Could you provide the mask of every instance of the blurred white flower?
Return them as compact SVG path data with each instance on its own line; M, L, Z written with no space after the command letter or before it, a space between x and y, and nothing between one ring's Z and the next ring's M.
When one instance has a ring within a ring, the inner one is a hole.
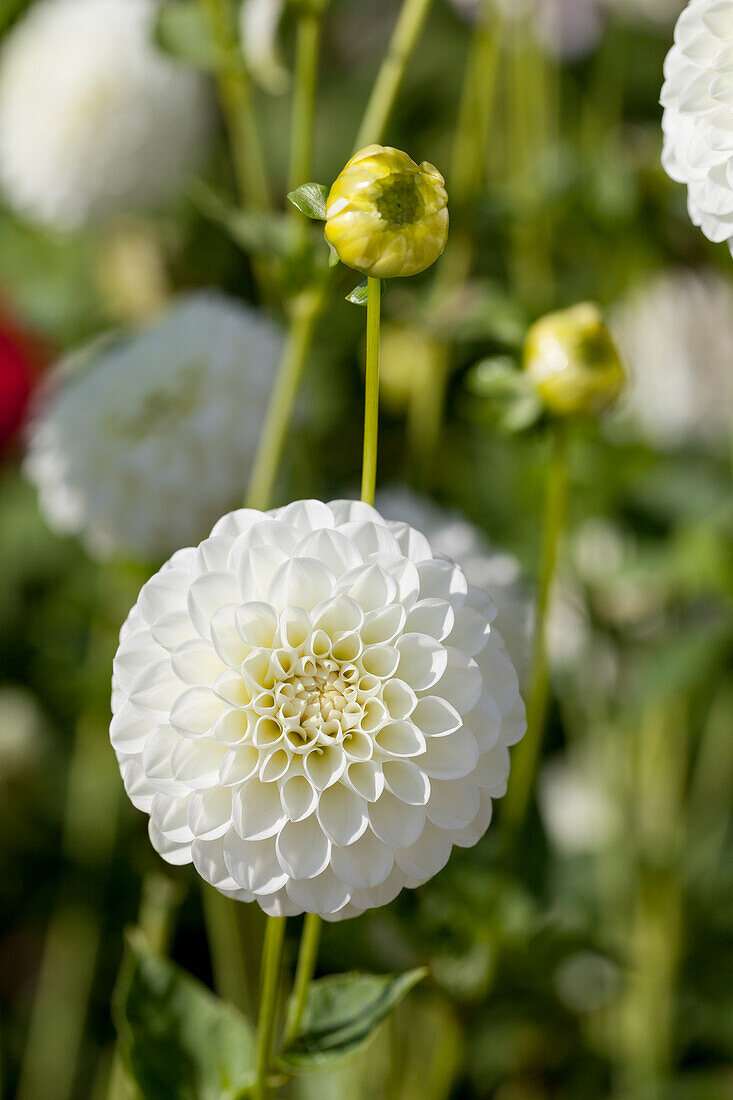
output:
M568 60L581 58L595 48L603 35L602 0L494 0L495 7L508 19L514 22L527 18L535 38L546 53L552 57ZM476 16L481 0L451 0L455 8L463 15L472 19Z
M733 82L730 71L733 48L733 0L691 0L677 21L674 44L667 56L664 69L665 81L662 90L664 145L662 161L669 177L688 186L688 208L691 219L712 242L727 242L733 253Z
M389 902L404 888L420 885L444 867L453 845L475 845L490 824L492 799L504 795L509 769L509 747L523 736L525 719L515 671L492 624L496 608L449 560L435 556L426 538L406 524L386 522L371 506L356 502L301 501L267 513L243 509L224 516L201 546L179 551L144 587L122 630L114 668L111 736L128 794L137 807L149 814L152 845L172 864L193 863L203 877L222 892L245 901L256 900L270 915L310 911L338 920Z
M265 89L274 94L280 94L287 89L289 82L289 74L281 59L278 47L278 34L285 6L285 0L242 0L240 11L240 34L242 49L248 69L255 78Z
M199 158L210 116L204 78L176 64L155 48L152 39L157 0L39 0L5 38L0 55L0 181L11 205L31 219L67 231L128 209L152 206L170 196L179 188Z
M593 852L605 846L616 837L622 824L618 808L608 795L599 777L593 775L589 768L563 755L547 761L541 770L538 781L538 801L541 818L549 839L561 855L575 856Z
M532 642L534 613L532 596L522 581L520 564L512 554L493 548L484 533L457 512L441 508L431 500L403 488L391 488L378 493L377 506L386 519L408 523L426 536L435 552L446 556L460 566L469 582L487 593L497 607L495 623L519 676L520 683L524 682L529 665Z
M655 447L673 448L691 444L708 449L726 446L733 423L730 367L733 362L733 282L714 271L681 271L660 274L630 293L611 316L611 324L628 371L629 385L617 414L608 422L612 430L637 429Z
M30 428L26 472L39 489L42 509L50 526L59 533L80 534L91 552L102 557L117 553L162 557L183 544L197 541L221 512L242 498L282 344L281 331L256 310L216 292L201 292L183 298L155 325L112 346L91 347L85 364L60 364Z

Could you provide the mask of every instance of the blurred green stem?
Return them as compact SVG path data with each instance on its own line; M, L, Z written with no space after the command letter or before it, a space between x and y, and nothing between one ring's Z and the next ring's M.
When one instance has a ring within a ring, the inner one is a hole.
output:
M321 918L315 914L305 914L294 983L282 1045L287 1046L298 1034L307 1000L308 988L315 972L322 927Z
M392 36L387 52L376 79L355 143L355 151L373 143L380 141L403 80L407 64L413 52L429 11L432 0L404 0Z
M551 427L552 434L550 463L547 474L543 532L543 542L536 610L534 650L527 691L527 731L514 752L509 786L502 808L502 819L510 836L515 835L524 822L535 780L549 700L550 685L546 638L549 603L560 543L564 533L567 517L568 483L567 462L569 426L561 422L554 422Z
M252 90L239 41L234 8L228 0L202 0L216 45L219 64L217 78L220 98L228 130L241 204L266 209L272 205L268 180L258 127L252 101Z
M222 998L237 1007L245 1016L252 1018L254 1014L253 994L247 967L242 930L243 903L227 897L208 884L202 884L201 896L208 944L210 952L215 989Z
M295 83L292 107L290 160L287 190L292 191L310 179L312 166L315 103L322 22L322 12L320 8L316 11L309 7L298 8L296 39ZM291 211L295 217L300 217L294 206Z
M319 289L302 294L292 305L291 321L261 435L246 494L246 503L248 507L264 510L271 506L274 486L294 406L318 317L326 302L325 291Z
M366 360L365 413L361 500L373 505L375 496L378 444L380 337L381 291L381 279L369 277L367 283Z
M473 259L473 234L469 228L470 208L480 195L484 180L487 143L494 102L504 19L492 0L481 0L465 66L452 154L450 176L450 202L458 214L458 229L453 232L434 279L433 293L438 311L449 296L466 281L470 273ZM442 427L450 364L449 345L442 343L428 376L413 391L409 407L407 433L413 480L420 488L429 489L433 481Z
M286 920L286 917L268 917L265 935L262 966L261 993L256 1044L256 1081L252 1090L253 1100L265 1100L268 1092L267 1079L269 1073L277 1014L282 952Z
M32 1100L53 1095L54 1100L66 1100L72 1093L101 937L100 915L95 905L68 889L63 890L48 925L17 1091L17 1100ZM81 689L87 698L77 723L69 768L63 823L62 850L65 860L78 868L87 884L98 878L102 891L115 843L122 801L120 776L108 740L107 698L102 706L97 699L87 700L96 680L94 673L102 663L108 669L114 652L111 632L101 600L101 593L113 590L115 576L102 570L95 580L96 604L92 611Z

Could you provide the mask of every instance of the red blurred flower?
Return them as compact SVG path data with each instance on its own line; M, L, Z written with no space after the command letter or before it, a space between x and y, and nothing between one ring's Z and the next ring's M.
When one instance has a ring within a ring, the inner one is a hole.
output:
M0 452L4 452L10 443L15 439L25 423L30 400L39 371L47 358L46 351L38 341L20 326L7 310L0 303Z

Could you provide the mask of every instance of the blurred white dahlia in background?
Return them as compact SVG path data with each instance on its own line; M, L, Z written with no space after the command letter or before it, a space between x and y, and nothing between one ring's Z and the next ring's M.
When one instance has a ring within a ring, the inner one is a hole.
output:
M111 738L131 801L150 816L150 840L163 857L173 864L193 863L202 877L224 893L244 901L256 900L269 914L317 913L337 921L391 901L402 889L424 883L446 864L453 845L472 846L491 823L492 800L506 792L510 745L521 739L526 723L516 673L492 622L496 608L453 563L435 554L426 538L405 523L386 522L375 509L360 502L311 500L264 513L245 509L224 516L199 548L180 550L144 587L124 626L114 666Z
M99 557L122 553L160 558L187 543L197 542L221 513L242 498L282 344L281 331L257 310L216 292L200 291L180 299L156 324L111 346L93 345L77 362L61 363L52 376L29 431L25 471L39 489L41 506L49 525L60 534L80 534L89 550Z
M456 511L444 509L428 498L401 487L378 492L376 505L386 519L405 522L423 533L436 553L444 555L461 567L468 581L488 594L497 608L494 624L504 642L522 684L528 669L531 652L534 614L531 593L523 583L520 562L510 553L493 547L484 533Z
M733 54L733 0L691 0L677 21L674 44L667 56L664 69L665 80L662 90L664 145L662 160L669 177L688 186L688 209L692 220L712 242L727 242L733 253L733 80L730 72Z
M730 369L733 358L733 281L714 271L678 270L659 275L632 291L611 316L610 323L628 371L629 384L615 416L608 421L611 431L619 427L638 430L652 445L671 450L688 444L708 450L726 447L733 424L733 396Z
M0 180L8 202L21 213L54 229L69 230L123 211L152 206L174 194L198 161L211 117L205 80L166 57L152 42L157 0L42 0L33 4L4 40L0 54Z

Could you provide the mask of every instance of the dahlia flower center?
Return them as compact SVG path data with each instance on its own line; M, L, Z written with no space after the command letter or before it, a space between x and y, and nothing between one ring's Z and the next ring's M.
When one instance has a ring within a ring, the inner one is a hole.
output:
M422 202L414 174L402 173L380 185L380 193L374 202L380 215L384 220L396 226L403 226L416 222L422 214Z

